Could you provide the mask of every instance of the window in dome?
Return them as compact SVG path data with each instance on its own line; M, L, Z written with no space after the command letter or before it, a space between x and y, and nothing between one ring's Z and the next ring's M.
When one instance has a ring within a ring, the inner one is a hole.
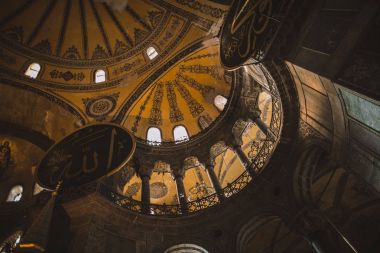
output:
M153 47L148 47L146 51L147 55L148 56L150 60L152 60L158 56L158 54L157 50Z
M207 171L203 165L198 165L194 164L194 167L191 167L185 170L185 174L183 180L185 191L188 201L193 201L204 198L216 192L212 184L211 180Z
M188 133L185 127L180 125L178 126L176 126L173 131L174 137L174 139L175 143L179 143L188 141L189 139Z
M229 148L219 154L215 159L215 163L214 170L219 182L220 186L223 188L227 187L228 185L232 183L243 174L246 170L243 164L237 155L233 150Z
M95 83L99 83L107 81L106 80L106 74L104 70L96 70L95 75Z
M150 127L148 130L147 134L147 138L148 144L153 145L160 145L162 141L161 133L160 129L159 129L155 127Z
M32 65L31 63L25 73L26 76L30 76L29 77L34 79L37 78L38 75L41 69L41 68L40 64L36 63L32 63Z
M228 100L224 96L218 95L217 95L214 100L214 104L219 111L223 111L226 104Z
M212 119L209 114L206 113L206 114L199 117L198 120L199 127L203 130L207 128L212 123Z
M17 186L13 186L8 195L6 202L19 202L21 200L23 191L23 187L20 185L15 185Z
M272 116L273 105L272 97L270 93L264 90L264 91L259 94L258 101L258 105L261 112L261 116L260 116L264 123L269 126L271 122Z

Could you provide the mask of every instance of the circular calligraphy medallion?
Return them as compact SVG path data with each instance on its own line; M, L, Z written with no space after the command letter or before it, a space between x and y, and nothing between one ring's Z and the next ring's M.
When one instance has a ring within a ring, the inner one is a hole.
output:
M109 100L103 98L95 102L90 106L90 110L92 114L97 116L109 113L112 109L113 105L112 104Z
M156 199L162 198L162 197L166 196L168 192L168 188L164 183L160 182L155 182L151 184L150 183L151 194L151 198Z
M86 109L86 113L90 116L95 118L108 115L109 113L113 111L116 105L116 101L113 97L109 96L105 97L104 97L90 101L88 103Z
M133 136L125 129L115 124L95 124L86 126L70 134L54 145L48 150L38 166L35 175L37 181L43 188L53 189L57 186L58 182L62 180L62 184L61 188L73 187L82 185L98 179L103 176L111 174L124 167L133 154L135 149L136 144Z
M131 197L135 195L140 189L141 187L141 183L136 183L138 182L134 183L129 186L128 187L125 193L126 196Z
M266 53L270 45L269 41L274 38L268 38L268 33L272 12L272 0L234 0L228 13L222 28L221 30L220 49L221 62L226 68L231 69L238 67L252 57L256 60L261 60Z

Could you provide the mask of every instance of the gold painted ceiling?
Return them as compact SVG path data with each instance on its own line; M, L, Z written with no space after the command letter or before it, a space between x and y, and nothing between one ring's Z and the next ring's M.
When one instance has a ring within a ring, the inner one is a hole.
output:
M163 142L173 142L173 127L180 125L185 126L190 137L197 135L222 116L224 112L219 111L214 104L215 96L220 95L229 98L234 88L234 71L226 71L220 66L219 47L217 38L218 28L229 7L212 1L190 0L129 0L126 8L119 12L99 0L14 0L2 4L0 10L0 121L10 122L44 134L55 141L72 132L81 125L98 122L114 122L130 130L140 141L146 139L148 128L155 127L160 128ZM155 161L150 182L152 204L159 205L163 204L178 205L178 196L170 165L162 161ZM189 201L213 195L215 190L204 166L194 157L189 157L184 177L184 187ZM232 149L225 149L215 159L215 173L223 190L241 177L250 180L239 158ZM245 125L242 149L252 162L262 148L268 153L261 162L262 169L271 151L262 134L254 124ZM131 167L126 181L120 190L125 196L141 201L141 180ZM258 99L265 123L272 125L272 101L269 94L263 93ZM25 72L32 63L40 63L41 69L35 79L26 76ZM264 87L266 82L262 71L247 70L253 66L244 68L245 73L254 73L254 79ZM95 83L95 73L98 69L105 71L106 81ZM147 53L148 47L154 47L159 54L151 60Z
M162 128L163 141L173 141L171 132L174 126L180 124L186 126L190 136L199 133L201 129L198 123L199 117L204 116L211 122L220 114L213 104L213 98L218 94L228 97L231 86L224 76L224 70L220 68L217 42L211 39L215 35L215 28L227 10L226 6L209 1L197 1L196 5L184 0L130 0L124 10L118 11L99 1L89 0L18 0L9 1L0 8L0 74L2 82L14 87L24 89L44 96L68 110L84 124L92 122L111 121L124 125L139 137L144 139L148 128L154 126ZM27 78L24 74L29 65L34 62L41 64L41 70L36 79ZM100 69L106 72L106 82L95 83L94 79L95 71ZM146 51L152 45L159 55L151 61ZM181 108L176 117L170 116L176 107Z

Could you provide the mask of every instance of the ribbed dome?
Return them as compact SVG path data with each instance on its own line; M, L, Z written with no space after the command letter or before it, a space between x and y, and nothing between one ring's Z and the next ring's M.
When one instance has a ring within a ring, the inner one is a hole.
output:
M27 90L29 99L42 95L51 102L36 103L32 108L37 117L28 118L33 126L42 126L49 137L67 134L82 125L99 122L112 122L120 125L131 131L137 139L136 159L140 160L140 166L131 165L115 176L116 188L110 189L126 202L141 205L142 195L142 174L149 174L150 204L154 214L181 214L180 195L175 177L181 174L186 200L189 204L189 212L195 212L221 202L220 196L230 197L245 187L253 179L249 171L254 168L258 174L265 166L278 142L282 123L282 108L275 82L264 66L249 66L234 70L225 70L220 63L218 32L224 14L229 10L227 6L209 1L196 4L187 1L141 0L129 0L125 8L116 10L103 1L87 0L44 0L28 1L11 1L8 6L0 10L0 34L1 52L0 73L5 81L13 86ZM248 121L245 114L251 107L261 111L261 119L276 137L271 139L260 131L258 126ZM233 139L238 139L245 162L234 149ZM214 163L215 177L211 177L206 167L210 162ZM168 204L173 209L166 211L161 208Z
M162 141L174 141L173 129L177 126L184 126L189 137L195 135L212 124L222 110L214 105L215 96L219 95L228 100L231 86L220 64L217 41L206 42L210 37L210 31L227 10L226 6L216 4L205 9L192 6L180 1L168 1L130 0L124 9L115 9L103 1L87 0L50 1L38 0L36 1L13 1L0 10L0 41L4 46L4 54L10 57L12 64L4 64L5 73L9 78L54 94L73 106L83 118L82 123L110 121L123 125L143 140L147 139L147 132L150 127L157 127L161 132ZM37 63L38 73L34 79L28 78L23 74L29 69L33 69L33 63Z

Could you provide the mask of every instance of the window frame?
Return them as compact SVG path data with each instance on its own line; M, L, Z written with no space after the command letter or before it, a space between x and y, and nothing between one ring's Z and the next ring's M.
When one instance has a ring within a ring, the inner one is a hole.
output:
M145 51L146 54L149 60L152 61L158 57L159 53L156 47L152 45L148 47ZM152 51L149 49L153 49ZM151 53L148 52L151 51Z
M189 141L190 139L189 133L187 129L184 125L181 124L179 125L174 126L172 131L173 135L173 139L175 144L183 143ZM185 130L187 137L187 139L182 139L176 140L175 135L175 130L178 128L181 127Z
M24 187L20 184L16 184L12 186L8 192L6 200L7 203L11 203L20 202L22 200L24 192ZM14 196L12 197L14 198L10 199L11 195L13 192L17 187L20 187L21 188L21 192L18 194ZM17 200L16 198L20 193L21 195Z
M147 129L146 134L146 139L148 144L153 146L157 146L161 145L163 141L162 138L162 132L160 128L152 126L151 126ZM160 142L152 141L151 142L148 138L149 131L152 129L157 129L159 131L160 137Z
M215 96L213 103L217 110L220 112L224 111L225 108L228 102L228 98L227 98L224 96L219 94ZM225 101L225 102L222 109L218 107L218 106L216 102L216 100L219 96L220 97L226 100Z
M96 69L94 73L94 81L96 84L99 83L103 83L107 81L107 75L105 70L101 69ZM98 79L97 75L99 72L103 72L104 74L104 80L98 81L96 80Z
M42 65L40 63L36 62L31 62L33 63L30 63L24 72L24 75L32 79L37 79L40 74L42 69ZM34 66L38 66L39 69L37 70L31 68ZM33 73L36 73L34 76Z

